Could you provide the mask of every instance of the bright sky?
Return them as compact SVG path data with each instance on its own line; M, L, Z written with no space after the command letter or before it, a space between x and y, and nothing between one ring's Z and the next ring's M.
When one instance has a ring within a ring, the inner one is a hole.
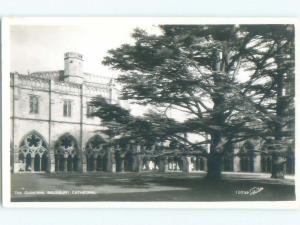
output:
M66 26L46 25L17 25L11 26L10 43L11 71L26 74L29 72L55 70L64 70L64 53L69 51L81 53L84 56L83 71L104 76L117 76L118 71L113 71L108 67L101 64L102 59L106 56L109 49L116 48L125 43L132 43L131 33L138 26L128 23L101 23L88 26L80 25L82 26L70 25ZM139 27L150 33L158 33L158 28L154 25L144 25ZM130 107L133 114L139 115L145 111L144 107L135 105Z
M84 56L83 71L106 76L117 76L118 71L112 71L108 67L101 64L102 59L106 56L109 49L116 48L125 43L130 43L133 41L130 35L137 26L138 22L134 23L100 23L87 26L85 25L35 25L17 25L11 26L10 52L11 60L11 71L26 74L29 72L55 70L64 70L64 53L69 51L81 53ZM139 27L150 33L159 33L158 28L154 25L144 25ZM145 111L145 107L139 106L131 107L132 113L138 115ZM184 116L178 118L184 119Z
M38 26L34 25L11 26L11 40L10 44L11 64L11 71L16 71L20 73L24 73L37 71L58 70L62 70L64 67L64 53L70 51L78 52L84 55L84 61L83 68L84 72L88 72L98 74L105 76L110 76L116 73L115 71L110 71L108 67L103 66L101 62L109 49L118 47L122 44L132 42L130 35L136 26L131 24L123 24L118 26L106 24L100 24L102 25L84 26L58 26L48 25ZM144 26L145 29L151 32L156 29L155 26Z

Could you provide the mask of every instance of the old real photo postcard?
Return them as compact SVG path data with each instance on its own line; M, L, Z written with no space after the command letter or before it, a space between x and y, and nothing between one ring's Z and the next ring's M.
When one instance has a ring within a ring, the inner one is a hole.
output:
M2 112L3 199L5 206L16 207L189 207L265 207L288 208L298 206L296 195L297 171L296 167L297 149L295 114L297 78L296 63L297 20L277 18L158 18L111 17L95 18L3 18L2 23Z

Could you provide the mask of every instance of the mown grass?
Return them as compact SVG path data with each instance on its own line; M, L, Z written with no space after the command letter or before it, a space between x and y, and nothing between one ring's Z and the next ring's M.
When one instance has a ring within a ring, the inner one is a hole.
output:
M295 200L295 189L294 182L290 180L275 180L252 176L247 176L239 174L224 175L222 181L208 181L203 174L164 173L121 173L113 174L109 173L79 174L12 174L12 201L39 201L43 202L68 201L193 201L191 202L200 201L288 201ZM63 195L60 194L52 195L47 194L47 191L70 191L70 193ZM73 194L72 191L87 192L82 194ZM42 190L46 194L39 194ZM34 191L30 194L25 192Z

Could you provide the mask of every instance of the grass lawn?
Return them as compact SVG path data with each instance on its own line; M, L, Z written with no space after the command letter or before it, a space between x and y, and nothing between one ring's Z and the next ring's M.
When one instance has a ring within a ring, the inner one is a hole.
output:
M12 174L12 201L46 201L50 202L57 201L264 201L295 200L295 188L293 179L275 180L268 178L269 175L263 175L231 173L224 173L223 180L216 182L207 181L204 177L205 173L199 173L186 175L181 173L121 173L70 174L33 174L25 173L23 174Z

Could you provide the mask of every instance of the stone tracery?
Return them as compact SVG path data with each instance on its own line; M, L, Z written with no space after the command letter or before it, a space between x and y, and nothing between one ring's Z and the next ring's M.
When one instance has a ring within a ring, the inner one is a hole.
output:
M49 154L48 147L42 136L37 133L38 132L33 131L27 135L23 139L20 145L19 150L20 170L23 171L32 171L30 172L47 171L48 169L48 164Z
M73 136L69 134L64 134L66 135L61 136L56 143L55 148L55 171L65 171L63 172L70 171L78 171L79 155L78 156L79 151L79 148L76 140Z
M87 171L105 171L107 162L106 163L107 157L106 158L107 151L106 153L107 150L104 145L105 143L104 139L103 139L98 135L96 135L89 139L89 140L86 145L86 149L87 167Z

